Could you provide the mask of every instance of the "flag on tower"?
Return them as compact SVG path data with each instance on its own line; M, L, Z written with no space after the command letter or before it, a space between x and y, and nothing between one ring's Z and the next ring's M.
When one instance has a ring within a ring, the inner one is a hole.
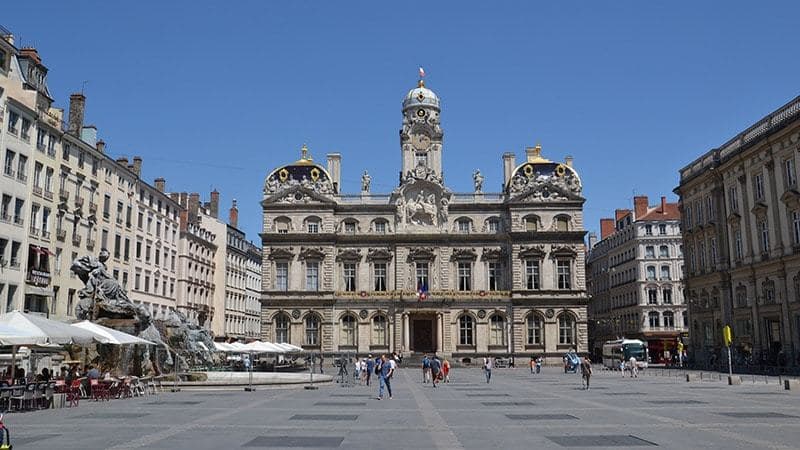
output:
M421 67L419 67L419 74L420 78L424 78L425 76L425 72L423 68Z

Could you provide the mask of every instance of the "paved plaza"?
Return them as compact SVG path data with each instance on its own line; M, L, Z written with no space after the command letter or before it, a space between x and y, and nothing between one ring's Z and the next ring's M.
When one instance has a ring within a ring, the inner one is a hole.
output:
M254 393L241 390L215 391L186 391L104 403L84 402L77 408L6 415L16 449L121 449L125 448L194 449L263 448L575 448L587 447L742 448L797 448L800 441L800 393L781 390L777 383L765 384L763 379L749 380L740 386L730 386L719 380L688 383L676 377L646 375L637 379L623 378L617 373L596 371L590 392L581 389L579 376L548 367L539 376L530 375L527 369L496 369L488 386L480 369L453 369L453 382L435 389L421 382L421 371L413 367L399 370L394 380L394 399L375 400L376 387L321 385L318 390L305 390L298 386L261 388Z

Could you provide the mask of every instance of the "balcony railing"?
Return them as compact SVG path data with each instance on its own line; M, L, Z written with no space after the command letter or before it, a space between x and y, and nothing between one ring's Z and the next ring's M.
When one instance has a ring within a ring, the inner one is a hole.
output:
M14 224L21 226L23 225L24 221L24 219L20 216L15 216L14 219Z
M44 190L43 195L45 199L52 200L54 195L53 192L52 192L48 190Z
M43 191L41 187L37 186L33 186L32 191L35 195L42 196Z
M72 237L72 241L73 245L79 246L81 242L81 236L79 235L73 235Z
M87 239L86 244L87 251L88 250L93 250L95 247L96 242L92 239Z
M62 241L62 242L65 241L66 235L66 230L62 229L58 229L57 228L56 233L57 240Z
M68 190L62 188L62 189L59 190L59 199L62 201L67 201L69 198L69 191L66 191Z
M12 258L10 262L9 266L14 269L19 269L20 267L20 262L18 259L14 258Z
M74 200L74 203L76 207L82 207L84 203L84 201L83 197L79 196L76 196Z
M18 172L18 176L17 179L22 182L27 182L27 175L21 172Z
M37 228L33 226L32 225L29 229L29 231L30 235L34 236L38 236L40 232L41 231Z
M90 202L88 208L89 206L89 212L92 214L96 213L98 205L96 204L98 203Z
M1 216L0 214L0 221L10 223L12 222L12 218L10 215L6 214L2 214Z
M46 230L42 230L41 232L41 236L43 239L47 239L49 240L51 236L51 234L50 232Z

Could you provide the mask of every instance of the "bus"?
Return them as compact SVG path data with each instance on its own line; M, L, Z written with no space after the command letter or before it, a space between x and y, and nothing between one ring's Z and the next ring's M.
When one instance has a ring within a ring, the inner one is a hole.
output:
M602 353L604 367L615 370L619 370L621 361L627 362L632 357L636 358L638 369L646 369L648 365L648 353L647 342L633 339L621 339L617 340L604 342Z

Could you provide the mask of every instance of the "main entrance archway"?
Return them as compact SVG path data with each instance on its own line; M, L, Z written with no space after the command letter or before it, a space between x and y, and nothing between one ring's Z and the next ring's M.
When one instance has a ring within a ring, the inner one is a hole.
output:
M410 351L418 353L431 353L437 351L436 340L436 321L434 315L412 315L410 318Z

